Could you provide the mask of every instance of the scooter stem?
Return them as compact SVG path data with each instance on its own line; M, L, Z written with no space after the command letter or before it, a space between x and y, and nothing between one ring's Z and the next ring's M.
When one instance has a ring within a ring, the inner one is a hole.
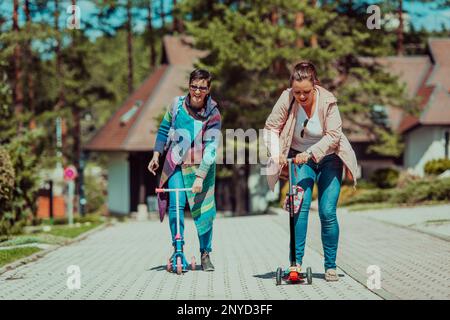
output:
M289 175L288 179L289 183L289 200L290 226L290 241L291 261L291 267L292 267L296 266L295 245L295 236L294 215L294 194L292 186L292 164L293 160L294 159L291 158L287 159L288 163L288 169Z

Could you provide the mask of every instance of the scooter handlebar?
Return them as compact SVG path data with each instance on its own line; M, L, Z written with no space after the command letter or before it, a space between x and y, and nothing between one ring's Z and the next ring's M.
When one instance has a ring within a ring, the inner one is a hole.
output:
M170 192L174 192L181 191L179 192L186 191L190 191L193 189L191 188L178 188L168 189L160 188L156 188L155 191L157 193Z

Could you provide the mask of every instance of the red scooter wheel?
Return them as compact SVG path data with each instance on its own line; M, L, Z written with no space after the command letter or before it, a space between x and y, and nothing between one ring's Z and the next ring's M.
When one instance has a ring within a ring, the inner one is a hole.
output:
M166 270L169 272L173 271L172 270L172 263L171 259L169 259L166 266Z

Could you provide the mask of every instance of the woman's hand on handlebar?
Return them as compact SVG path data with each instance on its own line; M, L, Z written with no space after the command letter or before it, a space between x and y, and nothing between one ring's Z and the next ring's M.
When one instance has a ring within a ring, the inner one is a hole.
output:
M298 164L302 164L306 163L310 159L310 155L306 152L302 152L297 154L294 159L294 163Z

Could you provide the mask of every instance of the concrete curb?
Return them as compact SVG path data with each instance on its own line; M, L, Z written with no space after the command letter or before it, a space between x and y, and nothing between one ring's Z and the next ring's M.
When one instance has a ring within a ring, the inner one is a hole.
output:
M67 246L71 244L79 242L85 239L92 234L100 231L112 225L111 223L104 223L99 226L82 234L75 238L66 241L60 245L55 245L54 247L37 252L29 256L22 258L4 266L0 268L0 275L32 262L36 261L49 253L54 251L62 247Z
M397 227L408 230L413 231L430 236L449 242L450 240L450 236L445 236L431 231L427 231L417 228L389 221L378 219L371 217L363 217L373 221L383 223L383 224ZM351 214L358 214L357 210L350 213Z

